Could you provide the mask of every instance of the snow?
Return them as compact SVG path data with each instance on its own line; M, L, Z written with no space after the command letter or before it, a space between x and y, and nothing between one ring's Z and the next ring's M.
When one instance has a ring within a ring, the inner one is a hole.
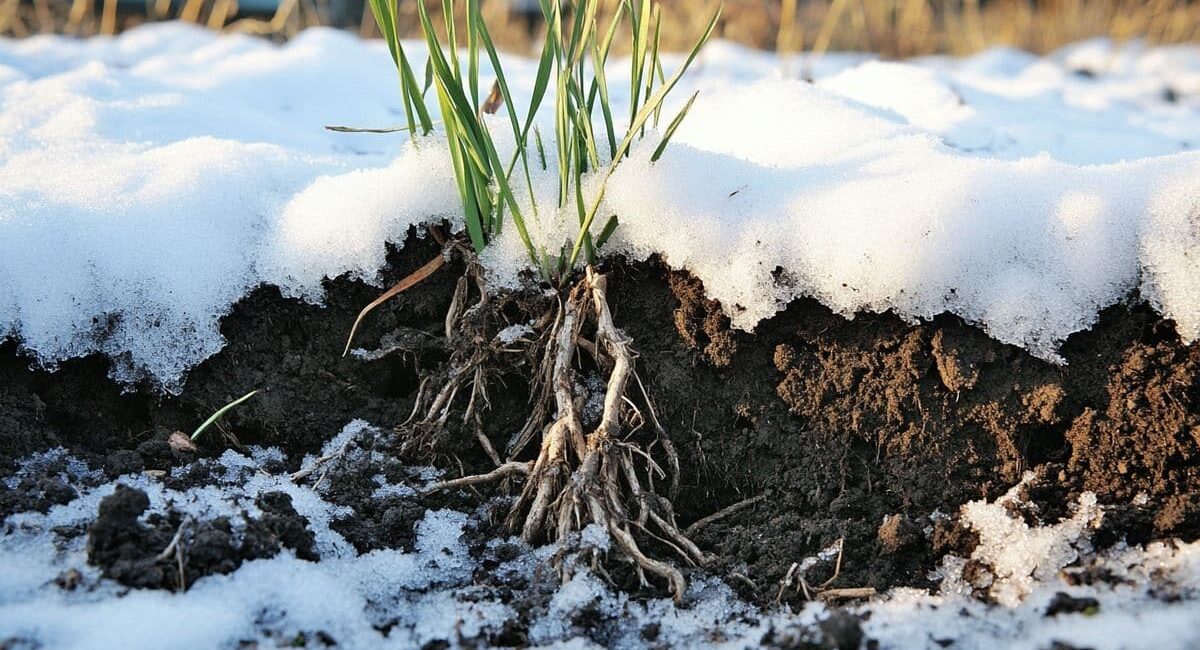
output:
M752 329L798 296L813 296L841 314L889 310L913 320L949 311L1045 358L1054 359L1064 338L1093 324L1099 310L1138 290L1190 340L1200 337L1200 152L1200 49L1088 41L1042 58L1001 48L960 60L933 57L895 64L847 54L787 61L718 41L707 49L674 101L700 89L700 98L660 162L648 162L657 135L638 145L610 182L604 211L622 220L612 250L662 258L697 275L739 328ZM436 137L415 147L402 136L331 133L322 125L385 126L403 121L393 70L382 44L326 29L309 29L284 46L170 23L140 27L115 38L80 40L49 36L0 41L0 337L13 337L44 366L98 351L114 358L114 377L128 384L145 379L170 392L179 391L186 370L223 347L218 320L251 288L269 282L289 295L320 302L323 278L345 275L375 282L389 241L402 241L411 226L460 215L447 152ZM527 259L511 227L485 256L495 285L514 285ZM575 217L546 208L530 226L536 240L553 248L570 236ZM507 77L518 99L529 92L535 62L510 56ZM625 114L627 71L616 61L609 75L617 114ZM553 194L554 178L535 178L538 193ZM496 139L513 147L500 116ZM813 73L814 85L795 79L801 69Z
M268 469L282 457L280 450L254 448L248 457L229 452L217 460L198 461L212 470L210 484L184 489L167 488L159 478L137 473L106 483L102 474L60 449L31 456L19 464L20 476L57 466L79 496L44 513L13 514L0 530L0 637L8 648L162 647L199 648L290 645L302 638L330 639L345 648L409 648L447 641L453 648L504 630L506 625L526 626L533 647L646 648L648 625L658 630L652 640L663 647L758 648L764 636L816 640L816 625L832 613L825 605L813 602L795 612L786 606L762 609L741 601L721 579L693 572L682 606L666 598L638 598L613 590L576 550L609 548L605 531L591 526L565 547L530 548L516 539L491 538L481 551L470 548L463 533L488 516L484 511L428 510L417 524L413 548L357 552L330 525L334 520L355 515L351 509L328 502L319 481L299 484ZM1031 475L997 501L968 503L959 514L981 537L970 558L946 557L935 590L896 589L848 609L861 617L864 634L884 648L940 648L947 639L959 648L1048 647L1056 640L1091 648L1194 647L1200 636L1193 622L1200 609L1200 544L1163 543L1095 551L1088 541L1104 510L1086 493L1066 519L1044 522L1022 495L1035 479ZM286 550L273 558L247 562L231 574L201 577L184 593L120 587L86 563L86 535L80 535L117 483L146 491L154 514L173 509L200 519L256 513L254 498L267 491L284 490L317 538L320 562L302 561ZM356 420L331 439L321 454L366 454L385 432ZM1049 603L1058 593L1097 601L1093 610L1046 615ZM968 559L992 573L992 583L972 586L963 569ZM75 589L59 588L54 579L68 570L79 570L82 579ZM551 561L557 557L570 572L564 583ZM409 475L435 481L433 471L410 471ZM1075 574L1111 577L1103 580L1072 580ZM176 468L174 475L194 474L194 468Z
M723 305L735 326L749 329L799 296L813 296L840 314L891 310L908 319L931 318L947 310L984 327L994 338L1051 359L1064 338L1093 324L1099 309L1119 301L1140 284L1141 272L1164 314L1179 319L1183 336L1193 339L1199 332L1190 327L1200 294L1200 279L1175 257L1197 245L1195 188L1200 181L1200 153L1177 153L1123 163L1082 166L1058 160L1048 153L1013 160L962 152L935 135L795 82L761 82L748 88L712 92L699 102L659 163L651 164L645 148L619 169L608 195L609 206L623 219L616 238L639 257L658 251L671 266L690 269ZM1158 286L1178 288L1169 297Z
M1008 508L1021 506L1020 493L1034 478L1030 471L1019 484L993 503L977 501L964 505L962 511L966 524L979 534L979 542L970 559L983 563L992 574L984 585L973 584L961 575L964 562L962 558L946 558L941 572L945 577L941 592L968 595L976 588L985 588L990 597L1000 604L1015 607L1032 592L1037 583L1046 581L1091 549L1085 532L1097 528L1103 516L1093 493L1084 493L1080 498L1071 517L1054 524L1033 527L1010 514Z
M843 315L890 310L910 320L951 312L1049 360L1067 337L1094 324L1098 311L1137 291L1193 341L1200 335L1200 48L1097 40L1071 46L1044 58L999 48L962 60L933 57L896 64L849 54L787 61L718 41L708 48L675 98L702 93L663 159L650 163L657 134L635 147L608 186L603 213L622 219L611 249L692 271L740 328L751 329L799 296L811 296ZM307 301L321 302L324 279L346 275L375 283L389 242L401 242L412 226L462 218L443 141L326 132L323 125L386 126L402 121L394 73L383 45L326 29L310 29L285 45L159 23L109 38L0 40L0 339L11 337L45 366L98 351L114 359L114 378L179 391L188 369L223 347L218 322L245 293L264 282ZM126 647L232 648L247 641L279 646L322 632L347 648L410 647L487 635L525 615L532 644L558 647L643 647L650 622L665 646L755 647L768 632L806 634L830 612L822 605L762 610L741 601L720 579L693 574L683 606L616 592L568 551L609 548L605 531L589 527L566 548L530 549L516 539L487 541L484 563L463 539L481 512L428 511L417 527L414 549L358 552L333 526L354 511L326 500L322 465L379 453L355 442L378 431L357 420L299 465L319 478L302 484L268 470L285 460L278 448L205 460L215 481L179 490L146 473L106 482L102 472L59 449L31 457L2 482L11 489L24 477L57 466L78 497L45 513L15 513L0 528L0 646L61 648ZM981 539L969 558L945 557L933 592L897 589L853 608L882 647L1039 647L1062 641L1089 647L1194 647L1200 643L1200 543L1093 549L1089 537L1105 511L1086 493L1062 521L1041 521L1021 497L1029 479L995 502L970 502L959 514ZM86 527L118 482L146 491L155 514L173 510L200 519L257 514L256 495L284 491L315 534L320 562L301 561L289 552L199 580L184 594L121 588L86 564ZM484 256L493 284L514 286L525 267L525 253L510 227ZM554 248L570 236L575 216L543 208L530 225L536 241ZM1059 592L1098 600L1098 613L1044 614ZM528 93L535 62L513 57L506 75L518 98ZM374 497L411 497L417 488L374 474ZM540 207L553 204L557 183L547 172L534 179ZM618 61L609 76L620 115L628 80ZM84 575L80 589L63 591L53 581L70 568ZM1088 584L1069 579L1084 568L1117 578ZM566 584L546 568L557 555L572 571ZM514 324L498 340L511 344L530 330ZM512 148L502 117L496 118L499 146ZM834 557L831 546L798 570ZM574 615L585 608L596 622L582 626ZM411 474L428 483L438 476L429 468Z

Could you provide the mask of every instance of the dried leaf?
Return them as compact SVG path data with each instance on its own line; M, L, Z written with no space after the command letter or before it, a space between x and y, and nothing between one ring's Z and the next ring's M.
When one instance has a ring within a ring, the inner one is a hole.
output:
M497 113L504 103L504 99L498 81L494 81L491 91L481 107L481 111L485 114L493 115Z

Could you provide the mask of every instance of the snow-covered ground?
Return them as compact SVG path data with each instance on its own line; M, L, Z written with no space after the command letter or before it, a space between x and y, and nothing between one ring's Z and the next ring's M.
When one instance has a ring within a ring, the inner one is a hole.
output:
M638 601L612 589L582 565L564 585L550 564L557 547L529 548L516 539L488 541L481 557L471 553L463 533L480 514L430 509L418 523L411 551L385 549L359 554L330 524L355 513L327 501L322 486L299 485L270 469L280 452L256 448L250 458L231 451L210 464L212 480L201 487L170 489L159 479L138 473L105 483L103 475L58 449L26 460L23 471L36 472L53 462L78 496L43 515L32 512L11 516L0 537L0 640L15 648L233 648L255 643L286 646L300 639L315 639L318 648L332 640L340 648L415 648L431 642L487 639L521 617L530 643L539 647L612 648L669 647L751 648L768 638L788 648L787 641L820 641L816 626L831 615L826 605L814 601L797 612L784 605L764 611L739 600L729 586L714 578L694 578L682 606L665 599ZM1200 643L1200 543L1112 549L1094 554L1088 539L1105 514L1086 493L1065 520L1032 527L1025 522L1019 486L993 503L975 502L963 507L963 518L981 537L971 558L946 557L942 563L940 593L900 589L849 609L862 617L862 635L886 648L941 648L950 639L956 648L1049 648L1056 640L1093 648L1188 648ZM117 483L145 491L151 503L147 516L172 509L201 521L225 515L237 523L240 513L257 514L254 497L269 491L284 491L315 533L320 562L303 561L286 550L273 558L250 561L231 574L199 578L186 593L128 589L103 578L87 562L86 535L75 534L90 524L102 499L113 493ZM337 452L353 439L361 444L350 453L372 455L363 438L384 434L356 421L327 443L325 454ZM585 533L574 547L606 547L607 535ZM380 491L411 494L415 486L388 483L379 476ZM984 583L963 570L969 560L987 569ZM74 570L70 589L61 585ZM810 567L831 557L803 562ZM499 554L501 545L518 551ZM192 470L177 468L176 478Z
M623 164L609 186L606 209L622 219L613 247L642 257L655 253L698 276L739 327L750 328L797 296L812 295L842 313L891 309L911 319L950 311L1048 359L1068 335L1092 325L1099 310L1139 290L1190 339L1200 338L1200 47L1149 48L1096 41L1043 58L997 49L967 59L880 63L855 54L787 61L720 42L711 45L675 99L702 94L662 160L650 165L654 134ZM384 242L401 240L410 225L458 215L448 156L435 139L414 148L402 136L330 133L323 125L386 126L402 121L394 72L383 45L316 28L283 46L171 24L138 28L114 39L0 41L0 338L13 337L46 364L100 350L115 358L117 379L150 378L175 391L189 368L220 349L219 318L254 285L273 282L289 294L320 301L322 279L346 273L372 280L385 259ZM247 563L231 575L203 577L184 594L122 589L86 565L82 527L115 485L78 461L64 477L79 494L48 512L15 514L0 532L0 640L38 647L235 647L243 641L277 642L322 632L344 647L416 647L427 641L473 637L518 615L509 599L474 583L479 568L461 536L475 514L433 510L420 522L415 549L358 553L330 524L347 513L314 489L269 472L270 449L247 458L227 453L216 485L176 491L141 473L120 480L146 491L156 513L172 507L200 518L251 511L257 493L284 490L316 534L319 564L283 555ZM1069 519L1031 528L1002 503L969 505L963 515L982 537L974 558L946 558L940 593L895 591L862 606L865 633L888 647L998 647L1047 647L1056 639L1094 647L1194 647L1200 643L1200 544L1091 551L1087 539L1104 512L1085 497ZM656 622L664 644L753 646L769 633L778 640L827 615L823 606L763 612L737 600L732 589L715 579L695 580L684 604L633 601L581 569L529 626L531 643L587 648L567 614L590 603L611 646L637 647L647 623ZM493 282L513 282L525 257L510 230L487 254ZM553 549L524 550L490 571L534 582ZM557 245L575 216L543 212L534 233ZM1044 616L1057 592L1097 600L1085 611ZM534 63L514 58L507 74L519 97L529 89ZM1071 563L1092 566L1112 580L1079 582L1059 570ZM969 559L990 568L991 584L973 584L962 572ZM68 592L52 583L69 568L81 571L82 587ZM623 83L616 63L609 78L619 105ZM796 78L811 65L815 84ZM357 423L343 437L368 430Z
M872 62L857 54L785 61L720 42L711 44L675 101L699 88L700 98L662 160L649 165L655 135L636 149L609 185L606 210L622 219L614 247L645 256L655 252L698 276L739 327L750 328L798 295L813 295L841 313L892 309L906 317L929 317L948 310L1048 359L1067 335L1092 325L1098 310L1139 289L1191 339L1200 334L1200 50L1193 47L1150 48L1095 41L1042 58L1000 48L963 60L935 58L905 63ZM394 71L382 45L331 30L311 29L282 47L246 36L220 36L183 25L161 24L136 29L114 39L73 40L53 36L0 42L0 336L14 336L46 363L99 350L116 358L119 380L149 376L173 391L188 368L222 347L217 320L250 288L266 281L319 301L321 278L345 273L372 279L384 260L384 241L401 239L409 225L457 215L457 200L444 147L407 147L404 136L331 133L323 125L388 126L402 121ZM512 282L526 258L511 227L487 256L496 282ZM534 236L557 245L576 218L543 209ZM513 57L507 74L521 105L530 85L534 62ZM616 105L623 104L627 70L616 61L609 75ZM552 192L555 180L542 177L539 191ZM815 85L795 78L811 67Z

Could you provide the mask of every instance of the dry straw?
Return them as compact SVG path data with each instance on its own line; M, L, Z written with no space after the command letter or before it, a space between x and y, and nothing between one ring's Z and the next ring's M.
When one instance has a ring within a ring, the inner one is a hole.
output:
M875 51L892 58L936 53L967 54L992 45L1007 45L1043 53L1084 38L1106 36L1120 41L1142 37L1153 43L1200 42L1200 3L1190 0L908 0L728 0L718 36L757 47L785 52L852 50ZM119 12L117 0L0 0L0 35L23 36L39 33L110 34L143 21L176 18L212 27L287 37L306 27L320 24L358 27L365 35L379 34L367 10L361 24L349 25L337 18L331 0L283 0L270 18L238 17L238 0L147 0L146 8ZM663 0L661 48L671 51L685 50L717 5L717 0ZM509 0L488 0L480 3L498 47L535 52L540 43L521 19L510 12ZM402 37L418 36L421 28L415 0L402 0L396 23ZM598 14L603 20L613 15L623 0L598 0ZM435 20L440 20L441 0L424 0ZM626 36L618 30L618 44Z

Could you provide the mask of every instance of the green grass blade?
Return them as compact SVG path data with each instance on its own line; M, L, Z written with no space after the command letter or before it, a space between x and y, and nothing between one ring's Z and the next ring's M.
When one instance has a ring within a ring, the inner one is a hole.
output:
M616 150L616 138L605 68L614 37L625 7L624 2L618 5L608 29L603 38L592 50L592 61L594 76L592 92L593 97L589 97L589 105L593 98L598 93L608 141L610 157L614 155Z
M595 28L598 3L594 0L581 0L576 7L576 19L572 31L569 52L568 67L572 67L582 61L588 45L591 41L591 34Z
M547 167L544 145L539 127L534 126L533 130L535 138L535 142L542 171L546 171Z
M398 66L399 62L397 47L394 6L390 0L369 0L369 7L377 25L393 59L394 63Z
M602 248L612 235L619 225L619 221L616 215L611 215L595 239L595 245L596 249Z
M428 134L433 129L433 122L424 101L424 94L419 91L414 73L408 58L402 47L397 46L400 56L400 65L402 84L406 101L411 103L411 107L416 113L417 118L421 124L423 134ZM406 104L406 113L410 109ZM409 115L409 122L412 122L411 115Z
M530 238L520 209L517 203L508 180L502 173L496 177L500 200L507 204L514 224L517 228L519 236L531 260L535 266L539 266L539 258ZM486 152L494 169L502 169L495 147L489 140Z
M435 84L440 97L444 97L448 101L443 102L443 111L453 111L456 115L456 121L463 135L469 141L466 150L472 163L482 172L488 172L488 166L484 161L480 153L483 149L482 127L477 114L464 92L459 78L455 76L452 63L446 59L439 45L429 14L423 2L418 2L418 12L426 39L430 49L430 58L434 71ZM450 124L449 120L443 119L444 123Z
M558 75L556 91L555 132L558 151L559 207L565 207L569 194L570 164L572 153L573 137L570 124L570 100L566 87L566 80L567 74L560 71Z
M574 180L576 204L577 208L578 219L581 226L586 219L587 211L587 207L582 188L582 165L576 164L575 169ZM592 243L589 233L584 232L583 241L583 251L586 260L590 263L594 262L595 258L595 248Z
M651 98L656 74L660 67L660 50L662 20L661 7L656 5L653 12L654 32L650 46L651 47L646 74L646 97ZM657 129L661 107L661 103L659 109L655 111L653 124Z
M478 34L479 26L483 23L479 8L479 0L467 0L467 19L466 23L468 51L468 78L472 105L478 113L479 110L479 51Z
M651 162L657 162L663 154L671 138L686 116L698 96L699 92L697 90L691 97L673 119L667 128L661 140L651 158Z
M215 412L198 427L191 435L191 440L195 440L209 427L231 410L253 397L260 389L256 389L227 404Z
M557 44L553 37L552 33L549 29L536 73L533 89L531 94L530 103L522 132L523 138L527 136L535 118L538 110L543 102L552 72L555 59L557 55Z
M572 97L572 103L575 107L570 114L577 133L582 144L591 168L598 169L600 165L595 143L595 139L589 113L578 108L587 104L576 78L572 77L567 78L567 89Z
M633 44L631 63L631 113L630 118L632 122L640 109L642 82L642 78L648 49L649 31L651 20L651 0L637 0L639 4L636 12L631 8Z
M451 145L450 150L456 173L457 185L464 208L466 225L473 247L477 253L482 253L487 244L483 232L483 225L479 217L477 198L473 187L469 187L468 177L469 173L465 168L462 154L458 145Z
M657 107L675 86L695 60L704 44L708 41L714 31L721 14L721 9L719 8L681 66L645 103L631 122L629 130L619 146L600 187L591 209L588 213L578 235L570 257L569 266L573 268L584 245L585 237L590 237L590 227L593 222L605 195L608 180L622 159L627 153L636 133L641 129Z
M703 46L712 35L721 14L720 8L708 24L702 36L693 47L683 63L672 75L646 102L635 116L626 135L618 147L618 156L624 156L627 152L633 141L637 130L644 126L653 113L683 76L695 60Z
M444 53L448 53L448 57L454 80L461 82L462 76L458 56L458 45L455 19L454 0L442 0L443 20L447 38L447 43ZM437 40L435 31L430 30L427 34ZM425 0L418 0L419 9L424 6ZM443 51L440 47L438 51Z
M385 41L398 72L404 110L409 133L416 133L416 122L414 116L416 110L405 76L405 57L397 35L396 26L396 6L392 0L369 0L369 6L376 23Z
M497 51L481 16L477 16L478 24L476 28L480 40L483 44L496 75L497 83L504 101L516 143L513 159L506 169L505 176L510 176L517 161L521 161L532 208L536 214L537 204L526 152L526 131L522 129L517 117L516 110L502 67Z

